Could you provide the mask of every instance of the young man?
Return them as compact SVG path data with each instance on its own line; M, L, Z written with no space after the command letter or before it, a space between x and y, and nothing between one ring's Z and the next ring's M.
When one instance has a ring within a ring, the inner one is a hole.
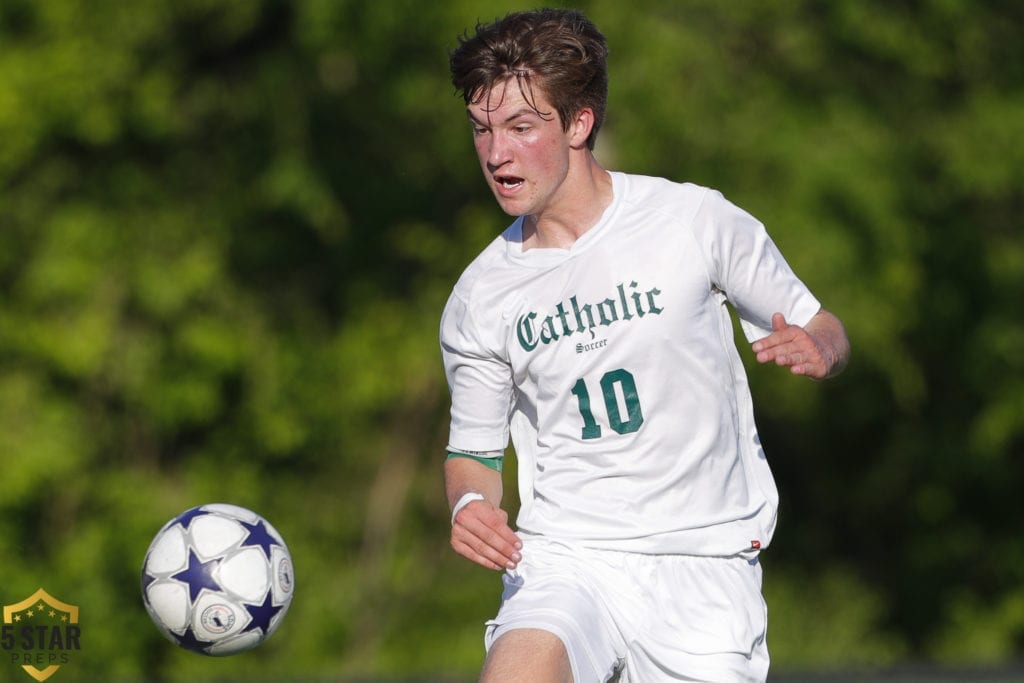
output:
M775 525L777 492L757 435L745 374L733 338L727 302L737 311L758 361L788 367L791 373L821 380L842 370L850 349L842 326L795 276L759 222L708 188L603 170L591 152L604 115L607 88L605 39L581 13L563 9L512 14L461 39L450 60L453 83L464 96L479 162L500 207L516 219L462 274L443 312L440 346L453 400L445 486L452 514L451 547L483 567L505 570L501 608L485 631L484 681L670 681L763 681L768 667L759 552L768 546ZM510 436L518 459L521 508L514 532L502 506L501 461Z

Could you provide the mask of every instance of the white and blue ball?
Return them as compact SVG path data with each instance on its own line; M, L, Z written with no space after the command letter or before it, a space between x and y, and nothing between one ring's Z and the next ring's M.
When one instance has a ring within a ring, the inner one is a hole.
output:
M167 523L156 535L147 551L142 570L142 597L149 615L160 630L174 643L193 652L218 656L235 654L256 647L276 630L287 612L293 597L294 579L291 556L282 537L272 525L255 512L231 504L207 504L187 510Z

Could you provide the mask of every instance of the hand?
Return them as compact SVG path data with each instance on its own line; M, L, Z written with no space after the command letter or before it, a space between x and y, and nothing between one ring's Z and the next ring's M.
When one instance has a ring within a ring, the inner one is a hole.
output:
M804 328L787 323L783 314L775 313L772 319L773 333L751 345L759 363L768 363L773 362L777 365L790 368L792 374L807 376L813 379L823 379L829 376L836 362L818 340Z
M478 564L491 570L514 569L521 559L522 543L507 523L508 516L505 511L484 500L477 500L465 505L455 516L452 527L450 544L457 553Z

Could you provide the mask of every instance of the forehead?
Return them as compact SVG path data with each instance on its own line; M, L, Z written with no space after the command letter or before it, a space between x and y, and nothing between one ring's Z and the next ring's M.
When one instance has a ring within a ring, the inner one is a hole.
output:
M498 82L489 88L482 88L476 93L467 106L470 116L480 119L489 118L502 118L527 114L541 115L544 119L554 110L548 101L542 87L537 83L527 78L511 77L503 81Z

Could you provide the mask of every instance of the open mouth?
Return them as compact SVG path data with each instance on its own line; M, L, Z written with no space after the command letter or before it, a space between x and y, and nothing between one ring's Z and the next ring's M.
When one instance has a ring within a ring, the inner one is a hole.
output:
M512 190L521 186L524 181L522 178L511 176L495 176L495 182L501 187L507 190Z

